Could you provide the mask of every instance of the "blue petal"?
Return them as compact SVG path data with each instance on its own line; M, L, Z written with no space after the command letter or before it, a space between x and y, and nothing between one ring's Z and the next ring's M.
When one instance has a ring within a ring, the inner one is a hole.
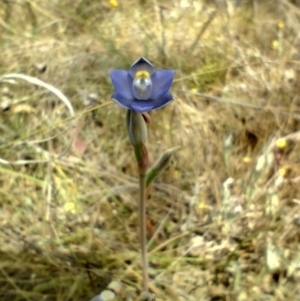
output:
M154 67L149 61L142 57L136 61L131 67L129 71L129 72L134 79L136 72L140 71L140 70L149 72L150 76L155 72L155 68Z
M159 99L139 100L135 100L129 104L129 108L140 113L144 113L152 110L160 108L166 105L171 101L173 100L173 97L171 93L169 92L166 93L166 94Z
M131 105L134 100L132 97L132 99L124 98L120 93L116 92L114 92L111 96L110 98L115 101L118 105L124 108L130 109L131 107Z
M114 70L110 72L110 76L112 81L112 83L116 91L120 94L122 98L128 99L132 99L134 97L132 91L132 85L133 79L127 71L121 70Z
M130 109L140 113L144 113L150 111L154 108L154 104L153 100L152 102L148 100L136 100L130 105Z
M173 100L173 95L169 92L166 93L166 94L159 99L155 100L150 100L153 101L154 101L155 105L154 105L153 109L157 109L163 107Z
M159 99L167 93L171 87L174 78L175 72L176 71L170 70L159 70L161 71L156 71L151 77L153 87L152 91L151 98L155 99Z

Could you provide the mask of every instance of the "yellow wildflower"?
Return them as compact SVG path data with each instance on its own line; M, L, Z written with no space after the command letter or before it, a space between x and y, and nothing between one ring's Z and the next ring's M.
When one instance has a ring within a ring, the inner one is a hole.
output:
M279 138L276 142L276 147L280 149L282 149L286 147L287 143L286 139L284 138Z
M274 40L272 43L272 48L274 49L278 49L279 48L279 44L278 40Z
M118 7L118 5L119 5L117 0L109 0L109 2L110 6L114 8Z
M243 157L243 162L246 163L250 163L252 160L253 159L247 156L245 157Z
M280 21L277 25L279 29L283 29L285 27L285 23L282 21Z
M67 202L64 206L64 208L66 212L70 212L74 214L76 213L75 206L74 202Z
M279 175L284 176L286 173L286 169L283 167L279 169L278 172Z

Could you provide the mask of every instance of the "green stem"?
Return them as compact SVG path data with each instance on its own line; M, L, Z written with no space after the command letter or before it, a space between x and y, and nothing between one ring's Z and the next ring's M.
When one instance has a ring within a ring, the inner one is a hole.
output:
M143 280L143 289L144 291L148 291L149 287L148 282L148 265L147 246L147 242L146 221L146 173L142 170L140 168L139 173L139 186L140 190L139 203L139 222L140 234L141 252L142 258Z

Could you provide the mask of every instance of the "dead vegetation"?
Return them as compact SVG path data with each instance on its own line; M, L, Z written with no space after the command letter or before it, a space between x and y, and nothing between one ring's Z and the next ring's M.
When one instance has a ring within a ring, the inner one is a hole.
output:
M181 146L172 165L156 183L148 202L149 249L151 288L159 300L262 300L298 300L300 295L300 257L299 132L299 47L300 9L286 0L260 2L254 0L252 5L215 5L213 1L163 1L133 1L124 3L112 1L0 1L1 74L20 73L35 76L61 90L71 101L75 109L75 117L71 118L67 109L56 97L43 89L18 80L1 83L0 158L7 161L26 160L46 161L57 156L67 148L75 132L76 138L71 150L63 157L47 163L6 164L0 166L0 259L0 300L87 300L102 290L113 280L121 281L123 288L118 298L122 300L134 300L141 290L141 272L137 225L137 191L136 168L125 127L125 112L108 99L112 89L107 73L113 68L127 69L139 56L144 56L159 67L176 69L176 81L172 90L177 99L166 108L151 113L152 123L149 128L149 149L152 162L167 148Z

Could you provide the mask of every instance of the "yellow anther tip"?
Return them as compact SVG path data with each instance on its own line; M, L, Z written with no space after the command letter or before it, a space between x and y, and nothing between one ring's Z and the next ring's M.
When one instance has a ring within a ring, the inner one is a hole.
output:
M150 74L149 72L144 70L139 70L141 71L136 72L135 77L135 79L148 78L150 78Z

